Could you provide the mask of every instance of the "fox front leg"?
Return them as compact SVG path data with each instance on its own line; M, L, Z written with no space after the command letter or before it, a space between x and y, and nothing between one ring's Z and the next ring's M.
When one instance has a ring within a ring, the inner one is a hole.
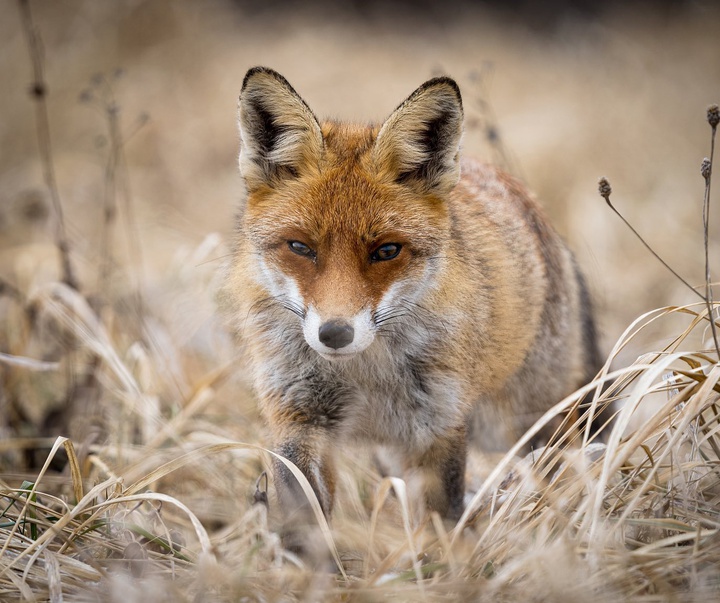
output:
M288 368L286 379L279 388L263 398L264 412L274 433L275 451L293 463L306 478L317 498L324 515L328 518L332 512L335 490L335 473L332 453L335 449L338 428L343 418L342 389L320 372L306 371L302 379L298 379ZM307 495L291 470L281 461L276 459L274 463L274 480L279 506L285 522L294 518L305 524L312 521L313 513Z
M335 473L331 458L328 453L329 441L326 435L314 429L299 429L292 435L283 437L276 448L277 453L294 463L307 479L317 498L324 515L329 518L333 507L335 488ZM303 521L309 521L313 515L308 497L297 478L282 460L274 459L274 481L279 503L285 521L299 518Z
M458 520L464 511L465 476L467 447L466 436L466 428L462 426L453 430L442 438L438 438L420 458L418 468L422 470L425 476L425 496L428 509L437 512L443 517L452 520Z
M275 457L273 471L274 483L278 501L277 526L284 547L310 561L320 567L324 567L329 561L327 548L322 537L310 501L311 493L306 493L297 478L284 462ZM278 454L292 462L304 475L316 496L325 517L329 517L332 510L335 490L334 468L329 453L329 440L327 434L316 428L298 424L293 430L284 429L275 449Z

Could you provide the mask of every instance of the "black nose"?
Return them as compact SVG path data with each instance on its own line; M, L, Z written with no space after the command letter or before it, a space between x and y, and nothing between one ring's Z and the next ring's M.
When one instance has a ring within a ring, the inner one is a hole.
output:
M328 321L320 326L318 335L321 342L325 345L334 349L338 349L346 346L352 342L354 337L354 329L350 324L342 320L336 319Z

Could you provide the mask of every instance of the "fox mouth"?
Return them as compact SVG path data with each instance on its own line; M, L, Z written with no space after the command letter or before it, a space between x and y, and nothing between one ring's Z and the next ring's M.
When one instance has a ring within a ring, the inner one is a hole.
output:
M344 351L338 350L331 352L317 352L320 356L327 360L334 361L339 361L341 362L349 360L354 357L359 353L356 351Z

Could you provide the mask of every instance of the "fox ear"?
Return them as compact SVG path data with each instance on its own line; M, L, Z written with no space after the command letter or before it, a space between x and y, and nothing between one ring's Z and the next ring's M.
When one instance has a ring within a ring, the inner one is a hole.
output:
M295 177L305 169L317 163L322 153L323 141L320 125L311 110L285 79L275 71L262 67L256 67L248 71L244 79L239 101L239 124L241 143L239 166L249 190L253 190L262 185L272 186L285 178Z
M420 187L425 192L446 193L454 187L460 177L459 150L462 132L463 112L460 90L453 79L441 77L428 81L411 94L389 117L379 131L373 152L375 162L379 170L387 172L395 181Z

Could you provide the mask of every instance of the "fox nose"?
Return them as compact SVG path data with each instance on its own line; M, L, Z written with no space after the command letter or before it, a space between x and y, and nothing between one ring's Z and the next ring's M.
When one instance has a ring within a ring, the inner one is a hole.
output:
M337 319L333 319L322 324L319 328L318 336L320 341L325 345L331 348L336 349L343 348L352 342L354 337L354 328L350 324L343 320Z

